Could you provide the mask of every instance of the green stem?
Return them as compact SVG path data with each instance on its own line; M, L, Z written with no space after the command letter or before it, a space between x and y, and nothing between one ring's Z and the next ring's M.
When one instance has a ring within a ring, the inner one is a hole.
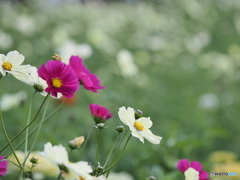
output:
M27 159L28 159L29 156L35 145L41 129L43 122L45 117L49 102L50 99L49 98L45 108L41 121L39 124L39 126L37 132L37 133L30 149L27 155L24 160L23 164L23 168L25 164ZM49 92L48 95L45 97L48 98L49 96Z
M41 108L42 110L43 105L45 102L47 98L46 96L44 99L44 100L41 105L37 113L31 122L23 129L12 139L10 141L11 143L20 135L35 121L37 117L40 112ZM0 151L0 153L4 150L10 145L8 144L4 146Z
M32 96L32 97L30 101L29 114L28 112L27 126L30 122L31 114L32 106L33 98L37 91L35 91ZM28 138L29 128L28 126L26 130L25 141L25 151L24 158L25 158L27 154L28 144Z
M65 99L54 112L53 112L47 117L46 118L43 122L44 123L48 120L61 108L64 103L66 99ZM37 129L40 125L39 123L29 134L29 137L31 137L31 136ZM25 142L25 139L23 139L15 148L17 149L19 147ZM6 155L6 157L11 154L9 153Z
M62 178L61 171L57 178L57 180L61 180Z
M111 162L110 165L112 165L114 161L118 151L122 143L126 136L128 131L126 132L125 133L120 142L118 145L117 149L116 149ZM110 171L110 169L107 173L106 178L108 178Z
M100 133L98 139L98 145L96 154L95 163L95 168L97 166L98 160L98 156L101 143L102 130L100 128Z
M108 163L109 160L111 156L115 146L120 136L119 135L120 135L118 132L118 135L115 141L110 152L104 165L103 168L105 168Z
M0 115L1 123L3 130L5 136L9 146L10 146L12 152L14 156L17 161L20 168L21 170L22 168L21 164L17 156L16 155L11 143L7 134L3 120L2 115L1 109L0 111Z
M93 126L90 131L87 137L85 142L84 143L82 149L80 153L79 159L81 159L81 158L83 154L83 152L90 137L92 133L95 128L94 126Z
M111 170L111 168L113 168L121 158L122 157L126 147L132 135L130 133L130 135L127 140L122 151L122 152L118 158L108 169L101 173L102 174L106 173L106 172Z

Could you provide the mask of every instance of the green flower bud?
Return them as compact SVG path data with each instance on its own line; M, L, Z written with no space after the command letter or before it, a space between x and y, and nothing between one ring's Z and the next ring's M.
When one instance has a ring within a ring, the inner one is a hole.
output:
M157 179L153 176L151 176L150 175L149 180L155 180Z
M104 125L105 127L104 123L98 123L95 127L99 129L101 129L105 128Z
M139 118L143 117L143 112L139 110L135 110L135 119L139 119Z
M38 163L38 158L34 157L33 156L30 160L31 163L36 164Z
M125 131L125 130L124 126L116 126L118 127L114 129L119 133L121 133Z

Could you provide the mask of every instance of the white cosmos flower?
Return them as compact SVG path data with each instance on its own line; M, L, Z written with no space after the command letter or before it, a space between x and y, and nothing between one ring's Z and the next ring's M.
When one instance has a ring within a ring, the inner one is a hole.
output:
M190 167L191 168L189 168L184 172L185 178L185 180L198 180L199 178L199 172L194 169Z
M159 144L162 138L162 137L154 135L149 129L152 125L152 122L148 116L148 118L144 117L142 117L136 120L135 117L135 112L133 108L129 107L127 109L124 107L120 107L118 113L120 119L124 124L128 125L131 131L131 133L133 136L139 138L144 144L144 138L148 140L150 142L154 144Z
M1 72L2 76L6 76L7 73L11 74L15 76L17 74L23 74L30 73L32 70L32 66L28 65L21 65L24 60L24 56L17 51L15 50L16 51L11 51L5 56L4 54L0 54L0 74Z
M82 179L89 180L93 180L93 178L89 173L93 172L92 171L92 169L90 165L88 165L88 162L82 161L81 161L74 163L69 162L68 155L67 151L66 150L62 145L54 146L49 142L44 146L44 152L41 152L42 155L52 162L54 166L58 167L61 173L62 177L66 180L77 180Z

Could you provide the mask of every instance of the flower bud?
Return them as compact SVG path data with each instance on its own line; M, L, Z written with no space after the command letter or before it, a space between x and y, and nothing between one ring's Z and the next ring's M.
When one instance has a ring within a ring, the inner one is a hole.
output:
M99 129L103 129L105 125L103 124L105 123L98 123L95 127Z
M55 60L61 61L62 60L62 56L61 58L58 54L56 54L52 56L52 59Z
M33 84L35 85L33 86L36 91L39 92L43 92L44 89L42 85L37 84Z
M118 127L114 129L119 133L121 133L125 131L125 130L124 126L116 126Z
M143 112L137 109L136 111L135 109L135 119L139 119L139 118L143 117Z
M157 179L153 176L151 176L150 175L149 180L155 180Z
M31 163L36 164L38 163L38 158L34 157L33 156L30 160Z
M68 146L69 148L74 149L81 147L80 146L84 141L85 140L83 136L79 136L81 137L77 137L70 141L69 140Z
M105 169L101 166L97 166L96 170L97 172L101 172Z

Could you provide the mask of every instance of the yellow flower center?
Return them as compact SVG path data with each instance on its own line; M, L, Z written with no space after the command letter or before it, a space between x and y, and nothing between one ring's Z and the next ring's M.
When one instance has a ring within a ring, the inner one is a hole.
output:
M134 122L134 127L139 131L143 131L144 129L144 128L143 124L137 121Z
M85 178L79 177L80 180L85 180Z
M56 77L57 78L52 78L51 83L52 81L52 86L56 88L58 88L62 87L63 84L61 79L60 79Z
M12 65L9 61L5 61L2 65L2 67L6 70L11 71L12 67Z

